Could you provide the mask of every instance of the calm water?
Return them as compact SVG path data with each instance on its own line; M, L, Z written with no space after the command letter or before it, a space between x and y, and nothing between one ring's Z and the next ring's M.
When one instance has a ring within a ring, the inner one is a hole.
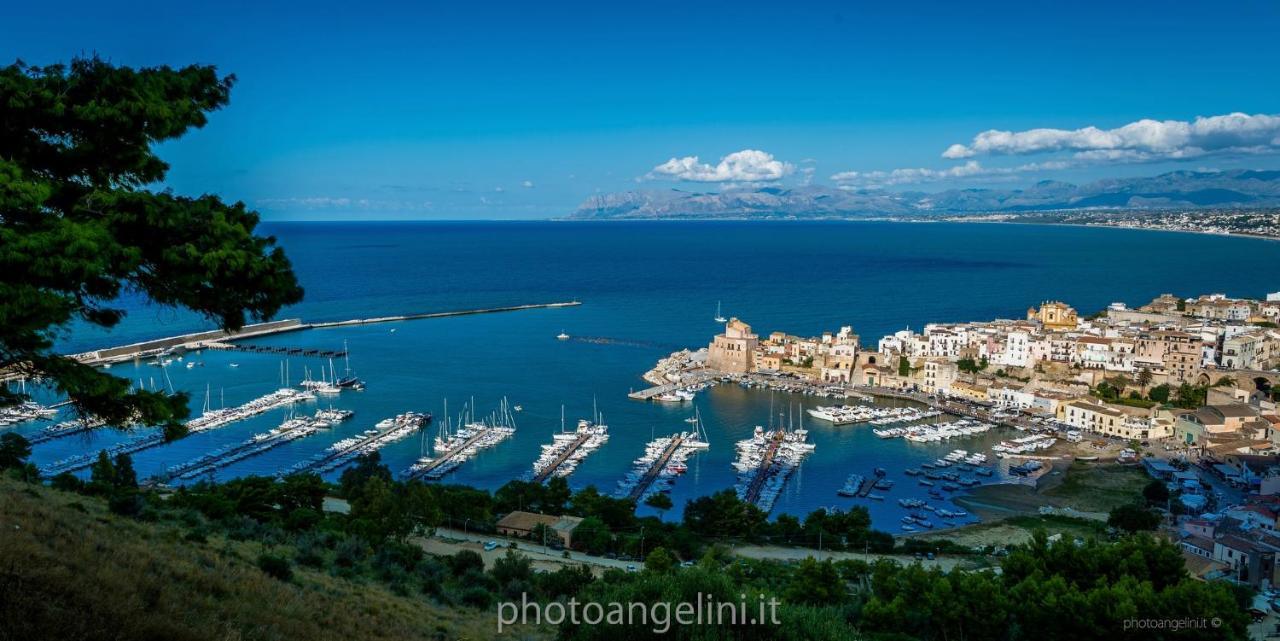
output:
M646 384L638 377L659 358L680 347L705 345L718 328L713 319L716 302L763 333L779 330L808 335L852 324L869 347L883 334L932 322L1017 317L1043 299L1063 299L1087 314L1117 300L1137 305L1167 291L1185 295L1214 291L1256 297L1277 289L1273 266L1280 263L1280 243L1251 239L1123 230L990 224L816 223L536 223L300 223L267 225L289 254L307 291L306 301L280 316L324 320L579 299L581 307L309 331L262 339L260 343L335 348L350 344L353 368L369 383L365 392L346 392L332 404L356 410L356 418L336 430L299 440L221 471L219 477L272 473L392 414L413 409L440 414L445 397L454 412L472 395L483 413L505 396L523 408L516 437L466 464L449 480L491 489L524 474L558 425L562 403L570 420L589 415L595 398L611 429L611 440L569 478L575 488L593 484L609 492L652 436L682 430L692 409L629 401L625 393ZM834 494L848 474L884 465L898 482L886 502L869 504L878 526L895 532L900 511L893 499L924 494L901 470L956 448L983 449L1004 434L927 446L876 439L866 427L836 428L805 420L817 448L778 502L774 514L859 503ZM676 502L733 486L733 443L767 420L770 404L784 411L817 402L723 385L698 395L713 447L695 458L671 495ZM197 414L209 387L213 405L241 403L279 386L281 358L266 355L207 353L188 357L202 366L168 368L175 388L191 391ZM200 318L128 302L130 317L111 333L75 331L62 348L77 351L205 328ZM276 426L284 414L279 411L135 455L143 475ZM36 447L37 464L118 441L121 435L103 432L90 438L69 438ZM383 449L384 459L398 472L419 456L420 444L409 439ZM111 369L119 375L165 385L158 367L125 364ZM288 364L293 381L326 363L293 357ZM562 329L576 339L554 340Z

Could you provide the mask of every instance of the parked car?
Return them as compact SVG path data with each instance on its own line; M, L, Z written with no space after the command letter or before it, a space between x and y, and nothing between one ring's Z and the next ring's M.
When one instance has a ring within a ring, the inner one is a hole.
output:
M483 547L485 551L492 551L496 549L499 545L496 541L492 541L492 540L485 543Z

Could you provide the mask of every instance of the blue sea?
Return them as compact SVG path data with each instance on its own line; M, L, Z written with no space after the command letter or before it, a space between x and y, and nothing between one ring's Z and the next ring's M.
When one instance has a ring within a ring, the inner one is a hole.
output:
M1061 299L1087 314L1118 300L1137 306L1164 292L1186 295L1215 292L1256 298L1279 288L1280 243L1257 239L1115 229L998 224L851 222L475 222L265 224L293 260L307 299L279 316L318 321L573 300L582 306L294 332L256 341L265 344L339 349L348 344L352 366L369 388L336 396L331 405L356 411L353 421L220 470L218 478L273 473L387 417L410 409L441 415L445 398L454 413L473 397L480 415L496 407L503 397L521 406L516 437L465 464L447 480L491 489L523 475L559 425L562 404L571 423L599 406L612 438L570 477L570 485L611 491L650 438L686 429L693 408L629 401L627 391L647 386L639 377L658 359L679 348L704 346L720 328L713 320L718 301L725 315L743 318L762 334L777 330L809 336L851 324L870 349L883 334L932 322L1018 317L1045 299ZM956 449L982 450L1008 433L929 446L876 439L867 427L836 427L805 420L816 450L788 485L773 512L802 515L819 507L867 504L878 526L895 532L902 512L893 499L924 494L902 470ZM769 411L798 413L820 400L720 385L697 397L713 447L695 457L671 494L675 504L734 485L733 444L769 419ZM283 359L275 355L204 352L166 368L174 388L191 392L193 412L199 414L208 389L211 406L239 404L279 387ZM59 347L72 352L209 328L204 319L127 299L128 319L110 332L74 327ZM134 455L143 476L277 426L286 414L281 410ZM866 473L883 466L898 483L883 503L837 497L835 492L850 473ZM45 463L124 439L123 434L104 431L36 446L33 459ZM401 471L422 453L418 438L389 445L381 454L393 470ZM167 386L162 369L144 363L116 365L110 371L150 386ZM286 364L295 385L307 370L317 374L326 361L294 357ZM42 423L10 429L31 434ZM555 340L562 330L574 339Z

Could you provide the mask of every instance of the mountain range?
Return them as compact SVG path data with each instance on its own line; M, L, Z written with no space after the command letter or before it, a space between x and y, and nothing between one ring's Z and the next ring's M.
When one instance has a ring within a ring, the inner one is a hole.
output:
M1219 172L1175 171L1152 177L1101 180L1082 185L1045 180L1024 189L953 189L935 193L890 191L874 189L850 190L824 186L735 188L719 192L695 192L680 190L637 190L592 196L585 201L567 218L574 219L845 218L895 217L922 217L969 213L1010 213L1054 210L1087 209L1253 208L1280 207L1280 171L1236 170Z

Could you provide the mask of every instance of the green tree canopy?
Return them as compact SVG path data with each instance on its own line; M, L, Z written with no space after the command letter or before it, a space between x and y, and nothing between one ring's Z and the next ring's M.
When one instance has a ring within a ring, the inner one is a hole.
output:
M168 166L151 147L206 125L208 113L227 105L234 76L219 77L212 66L133 68L115 66L95 57L40 68L19 62L0 69L0 370L46 379L69 397L81 413L96 416L117 427L137 423L164 426L169 437L182 435L181 421L188 413L186 397L131 389L127 381L52 352L56 338L77 321L110 329L126 314L115 304L122 292L139 293L157 304L194 310L226 329L239 329L249 320L265 320L303 296L290 264L273 238L254 235L259 218L242 203L227 204L215 196L186 197L155 189L165 178ZM0 406L23 400L21 396L0 387Z
M0 470L20 467L25 464L31 453L31 447L29 441L20 435L12 433L0 434Z

